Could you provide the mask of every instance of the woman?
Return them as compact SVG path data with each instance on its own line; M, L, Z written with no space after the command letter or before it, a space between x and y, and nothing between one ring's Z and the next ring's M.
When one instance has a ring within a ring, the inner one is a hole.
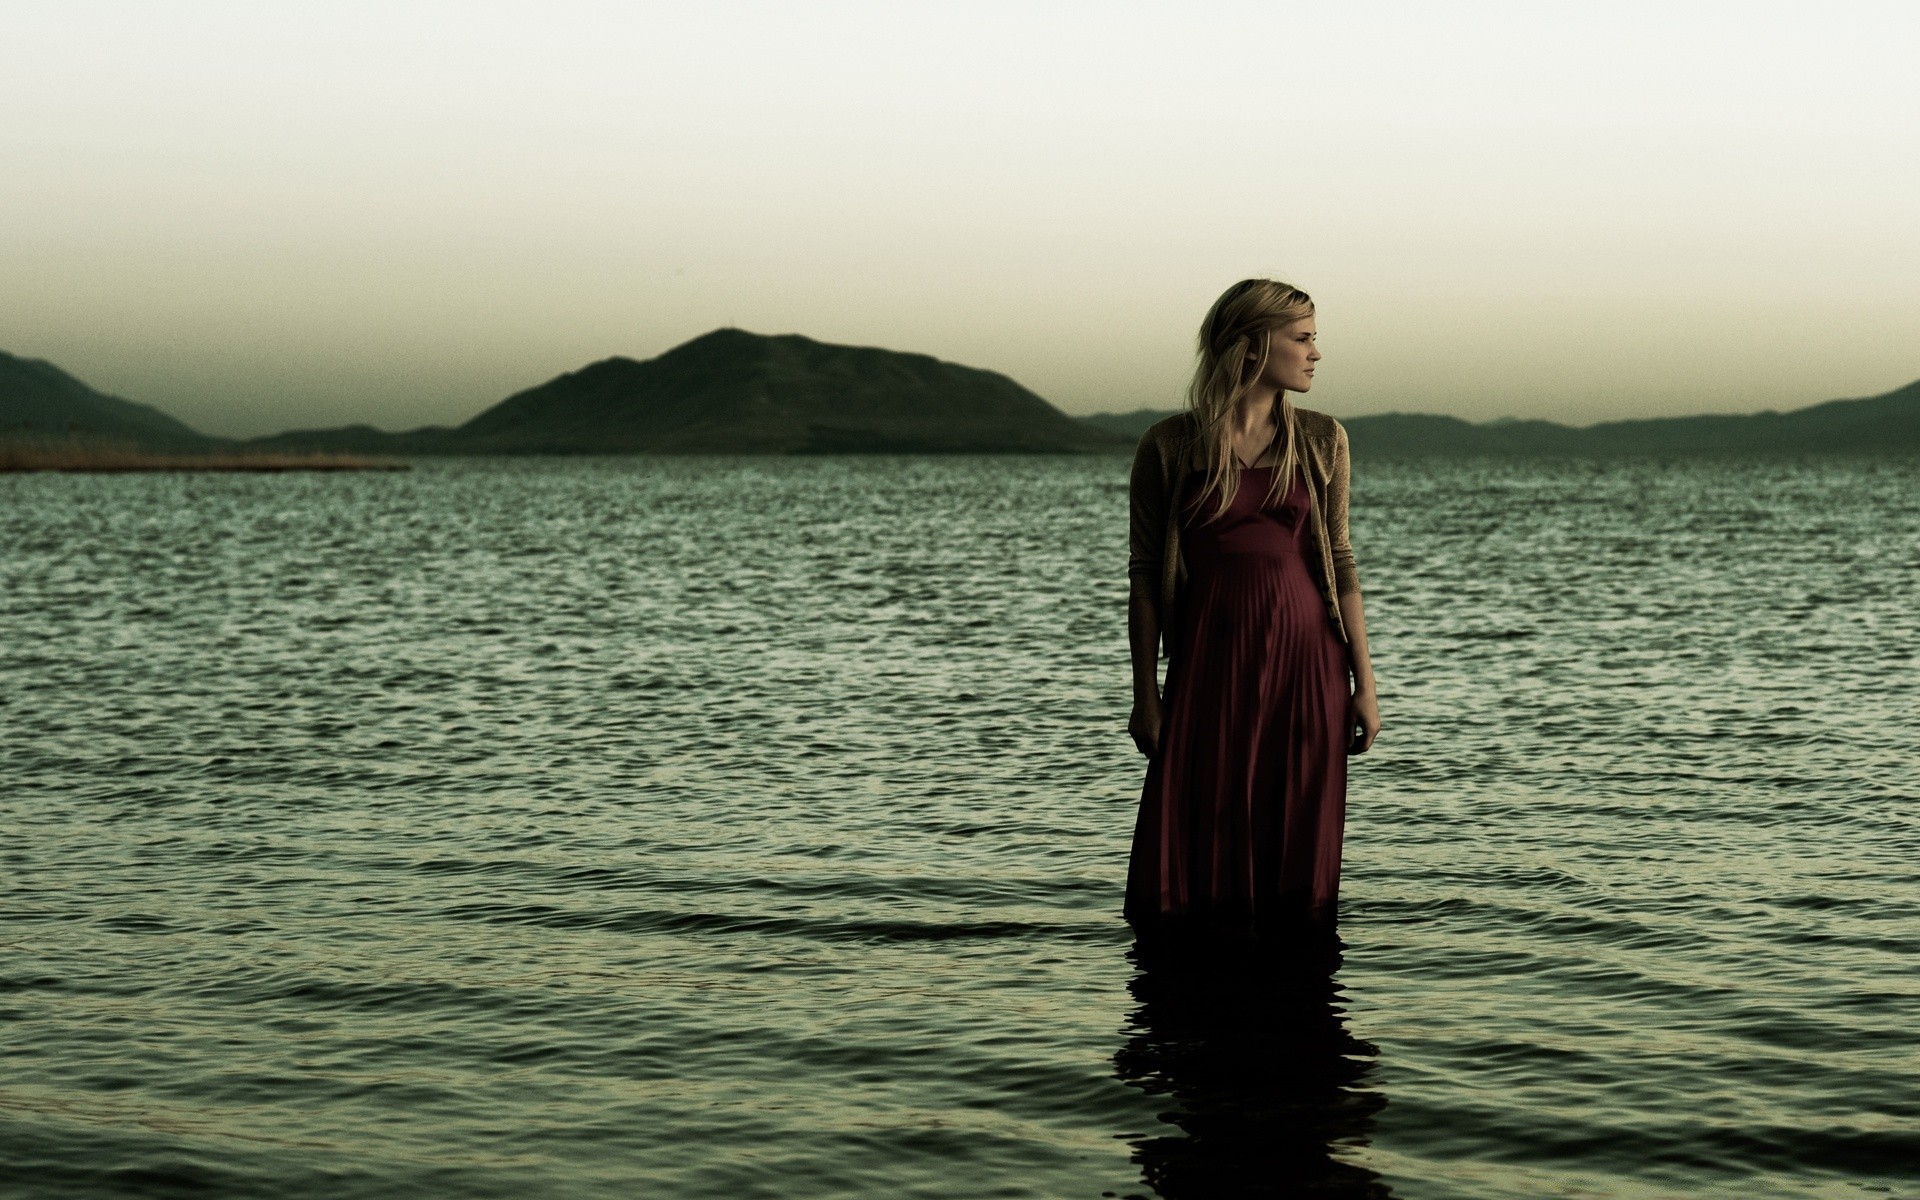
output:
M1365 752L1381 728L1359 585L1347 531L1349 464L1346 431L1333 417L1291 404L1286 394L1308 392L1318 360L1313 304L1308 294L1279 281L1255 279L1237 283L1216 301L1202 324L1188 410L1152 425L1140 440L1130 480L1129 631L1135 698L1128 730L1149 761L1130 857L1124 916L1143 937L1173 933L1256 937L1334 929L1345 806L1346 754ZM1157 661L1163 636L1168 660L1165 700L1157 688Z

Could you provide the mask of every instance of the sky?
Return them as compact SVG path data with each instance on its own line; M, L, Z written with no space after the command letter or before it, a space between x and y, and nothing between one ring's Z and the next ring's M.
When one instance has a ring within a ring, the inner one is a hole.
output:
M1230 3L899 3L516 3L8 0L0 91L0 350L52 361L99 389L161 407L207 432L235 436L358 422L394 429L460 422L510 394L612 354L644 359L721 325L923 353L1008 374L1071 414L1179 406L1201 315L1224 287L1250 274L1286 278L1314 295L1322 360L1307 406L1345 416L1397 410L1568 421L1780 408L1884 392L1920 378L1920 5L1909 3Z

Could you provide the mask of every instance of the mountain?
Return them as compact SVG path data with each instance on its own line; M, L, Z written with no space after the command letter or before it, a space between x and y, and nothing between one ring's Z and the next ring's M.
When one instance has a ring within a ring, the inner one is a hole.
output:
M611 357L513 395L456 427L430 426L393 434L367 425L288 432L241 442L206 436L151 406L100 393L47 362L0 353L0 442L108 441L160 451L337 451L382 455L870 452L1129 453L1146 427L1171 412L1148 409L1071 418L1004 375L916 354L819 342L799 335L766 336L731 328L713 331L648 360ZM1392 413L1343 418L1357 456L1392 458L1463 455L1647 456L1805 454L1920 454L1920 380L1881 396L1830 401L1787 412L1638 419L1575 427L1537 420L1478 423L1432 414Z
M1706 415L1612 421L1577 428L1548 421L1504 419L1478 425L1455 417L1398 412L1342 418L1356 457L1394 458L1469 455L1542 455L1636 457L1671 455L1864 454L1920 454L1920 380L1880 396L1829 401L1783 413L1772 411L1740 415ZM1081 419L1136 441L1147 426L1173 413L1144 409L1124 414L1099 414Z
M155 408L98 392L50 363L0 352L0 439L34 441L78 439L93 442L124 442L157 449L204 449L220 443L220 439L211 438Z
M1125 452L1132 442L1077 421L1002 374L941 361L928 355L825 343L797 335L766 336L731 328L712 331L648 360L608 358L509 397L459 426L383 434L366 426L287 433L256 441L265 444L395 452L478 454L592 454L659 453L798 454L846 452L951 453L955 452L1050 453Z
M1171 415L1173 411L1141 408L1132 411L1119 413L1098 413L1080 416L1081 421L1096 428L1136 442L1150 425Z
M452 428L445 426L425 426L402 432L391 432L362 423L347 426L285 432L248 439L243 444L249 447L277 451L316 450L334 452L410 455L456 454L464 452L451 443Z

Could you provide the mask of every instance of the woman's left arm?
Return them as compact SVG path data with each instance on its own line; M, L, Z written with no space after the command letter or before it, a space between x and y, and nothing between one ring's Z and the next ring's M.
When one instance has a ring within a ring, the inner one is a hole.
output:
M1370 747L1381 726L1376 689L1368 648L1362 594L1356 591L1339 595L1339 605L1348 638L1353 678L1353 709L1359 728L1351 732L1350 753L1363 753Z
M1333 479L1328 498L1328 523L1339 608L1347 637L1353 681L1353 707L1358 729L1350 732L1349 752L1363 753L1371 746L1381 726L1375 681L1368 645L1363 600L1350 542L1348 522L1348 495L1350 480L1350 458L1346 430L1336 422L1336 434Z

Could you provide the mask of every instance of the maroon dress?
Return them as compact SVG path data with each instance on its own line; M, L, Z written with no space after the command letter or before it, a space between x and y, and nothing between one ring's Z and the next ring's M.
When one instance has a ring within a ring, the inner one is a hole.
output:
M1262 509L1274 467L1243 468L1235 498L1226 513L1211 522L1202 519L1220 503L1217 494L1198 500L1205 476L1196 469L1185 490L1181 536L1188 576L1179 629L1168 631L1168 664L1159 747L1149 761L1130 856L1124 914L1141 935L1189 932L1244 937L1333 930L1345 810L1347 732L1352 724L1349 658L1316 582L1306 480L1297 473L1286 499Z

